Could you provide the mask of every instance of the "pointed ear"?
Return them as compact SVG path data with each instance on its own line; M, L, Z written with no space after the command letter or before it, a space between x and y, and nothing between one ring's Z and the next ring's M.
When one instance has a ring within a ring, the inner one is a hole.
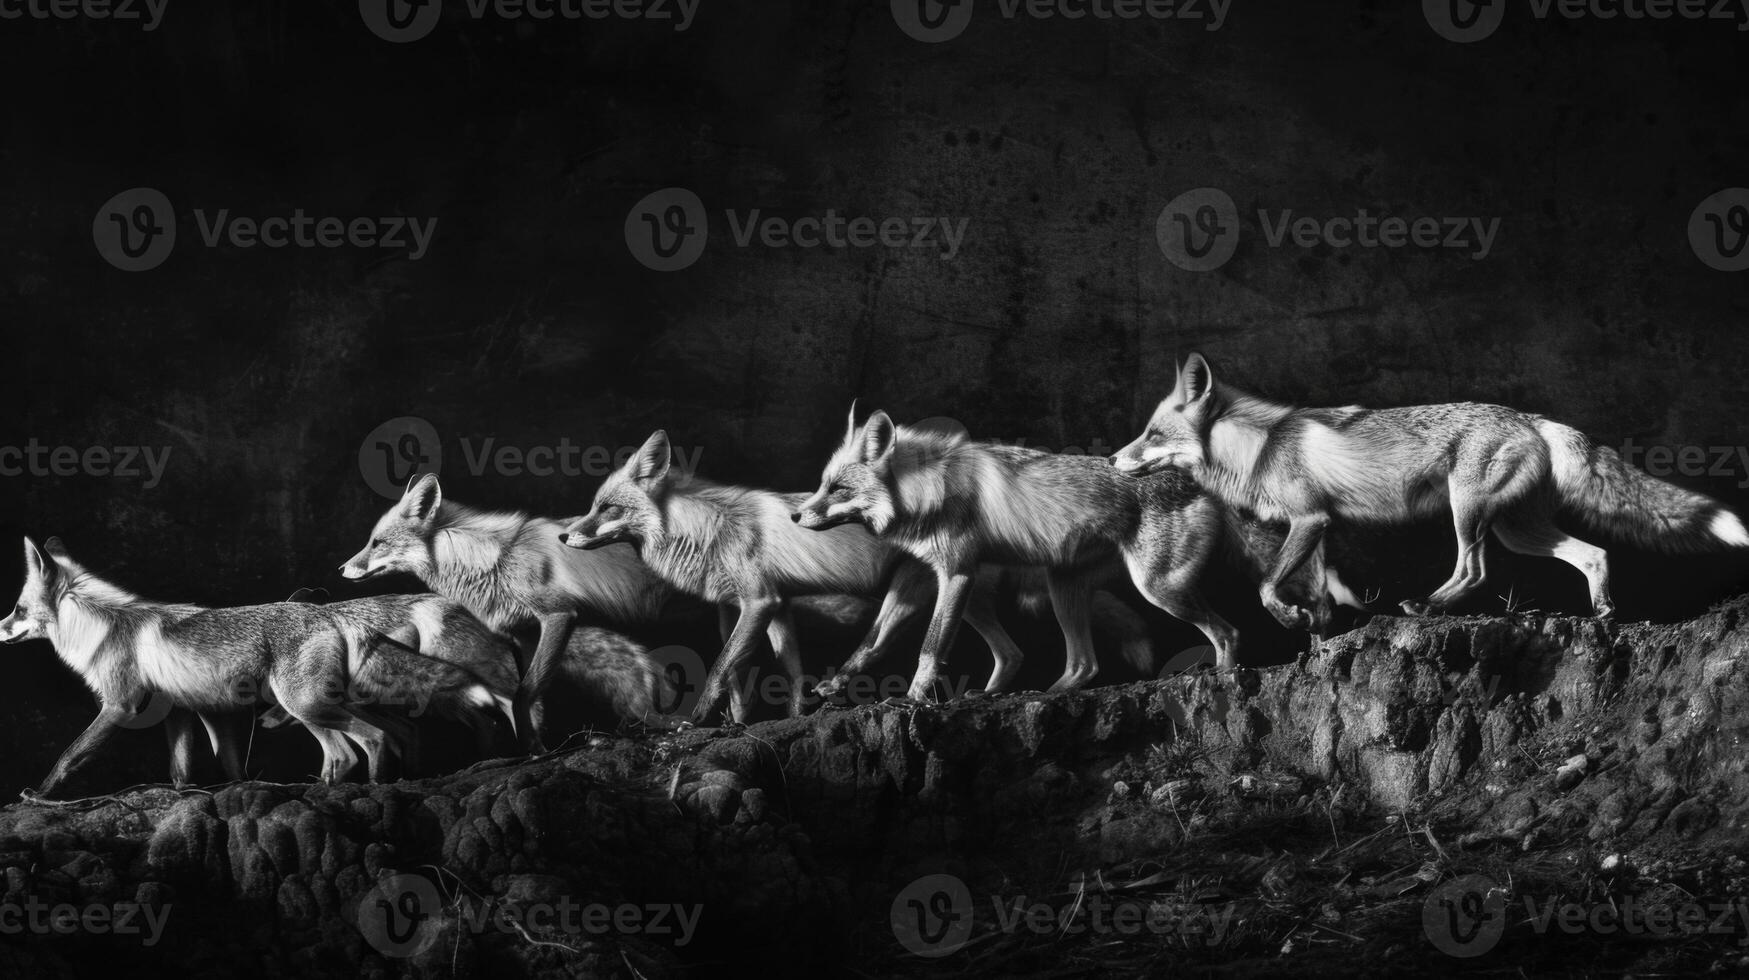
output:
M1192 352L1179 372L1179 387L1185 405L1211 395L1216 385L1210 366L1200 353Z
M847 426L845 434L845 443L848 444L853 440L857 429L856 416L856 410L857 400L853 399L847 415Z
M640 481L659 481L667 476L671 463L671 447L665 430L655 430L641 447L628 461L627 468L632 479Z
M44 542L43 549L50 557L64 559L71 558L62 540L57 536L52 536Z
M883 411L877 410L869 419L863 429L862 461L866 464L876 464L890 455L896 443L896 428L888 415Z
M24 539L24 553L27 582L34 579L53 579L55 568L54 564L45 556L32 539L27 536Z
M413 519L422 521L431 519L437 513L442 501L442 493L436 474L427 473L419 477L407 488L402 499L402 509L404 514Z

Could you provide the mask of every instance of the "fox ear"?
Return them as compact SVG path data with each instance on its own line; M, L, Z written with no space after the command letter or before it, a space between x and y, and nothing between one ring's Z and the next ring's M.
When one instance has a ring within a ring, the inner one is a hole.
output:
M655 430L629 461L628 469L633 479L641 481L659 481L667 476L671 463L671 450L669 440L665 430Z
M1215 383L1211 368L1205 358L1199 353L1192 352L1179 372L1179 388L1183 403L1188 404L1208 396L1214 389Z
M890 417L883 411L877 410L866 423L863 432L862 461L866 464L876 464L890 455L896 443L896 429Z
M856 415L857 400L853 399L847 414L847 426L845 434L845 441L848 445L854 438L857 430Z
M436 474L427 473L419 477L407 488L402 499L403 512L409 517L416 520L428 520L435 515L442 502L442 493Z
M62 540L57 536L51 536L44 542L43 551L52 557L64 559L70 556Z
M55 571L56 566L45 556L32 539L27 536L24 539L24 551L27 581L52 579Z

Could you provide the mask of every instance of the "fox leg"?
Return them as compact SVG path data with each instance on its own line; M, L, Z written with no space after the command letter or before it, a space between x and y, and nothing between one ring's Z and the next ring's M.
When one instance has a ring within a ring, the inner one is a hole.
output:
M1238 632L1208 604L1198 585L1216 545L1213 533L1199 533L1194 527L1218 528L1219 522L1200 521L1189 527L1164 526L1139 538L1124 550L1124 560L1135 586L1147 600L1180 620L1196 626L1214 646L1217 670L1228 671L1237 668ZM1308 553L1316 548L1318 535L1322 534L1323 522L1321 516L1314 529L1302 530L1298 519L1291 530L1275 571L1279 571L1297 531L1302 535ZM1288 574L1306 558L1303 554L1287 565Z
M1077 690L1097 675L1098 665L1092 642L1091 623L1091 582L1085 573L1051 569L1046 575L1053 607L1066 641L1066 661L1064 674L1049 688L1049 693Z
M1507 515L1494 525L1494 535L1509 549L1520 554L1559 558L1576 568L1586 577L1594 612L1598 618L1607 619L1613 614L1614 605L1609 593L1609 570L1607 552L1603 549L1571 536L1560 530L1545 512L1530 512Z
M938 568L936 605L919 656L918 666L907 696L914 701L924 701L930 697L941 670L946 663L966 607L977 567L975 562Z
M170 772L172 785L178 788L192 785L194 737L194 719L191 712L178 709L170 712L164 720L165 732L170 755Z
M750 659L749 663L735 671L731 678L728 691L730 705L729 718L736 722L745 722L751 712L751 687L755 681L753 666ZM726 649L739 615L738 608L727 603L718 604L719 636L722 644Z
M830 697L841 691L849 682L849 678L863 672L885 657L899 628L923 608L923 597L931 588L928 568L919 562L907 560L895 570L882 604L868 635L861 646L832 678L822 681L815 690L822 697Z
M542 699L556 665L562 657L576 616L573 611L542 614L539 618L540 631L537 645L518 688L515 700L516 715L515 726L523 735L526 748L530 754L543 754L546 750L534 717L533 704Z
M1312 612L1289 605L1280 597L1279 588L1289 578L1321 547L1324 534L1329 522L1329 514L1319 513L1296 515L1290 519L1289 531L1272 566L1260 586L1260 597L1264 606L1279 623L1288 628L1310 628L1317 616Z
M122 724L134 717L135 713L131 708L105 704L91 724L61 755L37 791L43 797L51 797L69 777L115 734Z
M210 745L227 779L233 782L242 780L244 776L246 742L253 729L254 721L251 716L240 712L227 712L222 714L210 715L202 712L199 717L207 732Z
M988 693L999 693L1010 686L1024 661L1024 653L1002 624L997 613L993 596L994 586L986 583L984 576L979 576L972 586L963 617L965 623L973 628L990 648L994 662L991 675L983 689Z
M788 716L799 717L803 713L804 703L803 672L800 645L789 610L785 604L774 614L767 629L767 635L770 641L776 658L788 678Z
M757 649L759 638L781 606L781 599L762 597L743 597L740 602L740 615L717 661L708 675L703 692L694 710L694 721L699 724L711 717L727 692L726 688L739 669Z
M1100 590L1093 594L1091 603L1092 623L1096 632L1108 635L1119 644L1124 660L1149 677L1155 675L1153 643L1146 622L1131 605L1108 591Z

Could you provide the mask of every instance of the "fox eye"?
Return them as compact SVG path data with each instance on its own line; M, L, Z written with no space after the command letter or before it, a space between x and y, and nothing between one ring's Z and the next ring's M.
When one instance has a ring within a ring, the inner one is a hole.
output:
M617 504L611 504L604 507L602 511L604 517L611 519L617 518L623 509Z
M374 538L368 542L368 547L373 549L379 547L382 543L380 539Z

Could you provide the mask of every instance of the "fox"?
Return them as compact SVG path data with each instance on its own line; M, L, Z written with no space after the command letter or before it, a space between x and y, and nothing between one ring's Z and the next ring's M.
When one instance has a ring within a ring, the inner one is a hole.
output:
M348 642L348 673L357 683L373 690L404 692L414 718L429 709L433 714L466 724L474 731L479 752L484 758L492 755L497 731L490 715L477 709L453 687L432 687L408 673L429 674L425 659L435 659L462 669L458 672L445 672L444 679L454 682L474 678L484 684L496 710L514 726L513 694L519 683L514 644L489 630L460 605L435 595L389 595L332 602L321 607L340 624ZM258 720L263 728L274 728L293 720L282 706L274 706ZM410 763L416 758L417 735L397 746L397 754ZM384 649L395 649L414 656L387 658L375 655ZM415 699L429 690L433 699L427 704Z
M1450 512L1457 541L1457 562L1449 578L1424 598L1404 600L1400 607L1411 616L1441 612L1474 592L1486 580L1485 545L1489 532L1514 553L1560 558L1587 579L1593 613L1601 620L1613 616L1607 551L1556 526L1558 512L1574 517L1588 530L1664 551L1721 550L1749 546L1749 535L1740 519L1716 500L1650 477L1569 425L1506 407L1470 402L1372 410L1356 406L1312 409L1280 405L1219 382L1205 356L1194 351L1178 371L1174 388L1157 406L1144 432L1110 458L1117 470L1136 477L1180 467L1220 500L1289 525L1287 536L1259 590L1263 604L1283 623L1304 621L1311 613L1281 599L1280 582L1319 548L1332 521L1383 525Z
M152 695L204 718L249 710L257 696L279 703L311 732L323 750L322 781L339 782L357 759L347 739L355 740L368 755L371 778L380 779L391 753L390 734L398 726L339 693L347 691L348 636L344 625L320 607L297 603L221 608L158 602L140 597L102 579L72 559L58 537L48 539L41 548L29 538L24 539L25 581L17 604L0 623L0 642L49 639L59 656L100 699L99 715L58 759L36 793L49 798L123 726L137 718L139 705ZM349 679L366 699L392 693L379 682L391 677L405 686L398 693L433 700L436 687L457 690L482 711L494 705L492 693L483 683L454 674L458 669L434 660L423 670L408 670L399 651L384 650L374 657L381 665ZM224 753L227 772L241 778L234 743Z
M651 666L623 644L596 635L574 648L569 640L580 618L618 625L654 623L673 594L671 589L642 563L629 544L584 551L560 546L561 523L521 512L478 510L445 498L435 474L426 474L409 483L401 499L378 520L366 545L339 568L344 579L362 581L396 571L413 575L438 594L459 603L493 631L514 636L534 632L537 638L532 652L518 646L522 675L514 702L516 725L531 755L547 752L541 733L541 700L566 654L606 647L621 654L598 669L628 671L605 683L620 693L631 718L649 717L654 711L634 694L645 687Z
M330 603L323 607L335 615L355 620L371 641L388 643L459 666L487 681L491 691L514 690L518 687L517 648L512 640L491 630L458 603L433 594L359 598ZM649 724L659 705L675 702L674 684L641 644L617 632L594 626L575 626L556 669L575 686L602 702L618 719ZM291 719L277 707L262 718L263 727L275 727ZM514 719L514 702L496 697L497 706L506 719ZM484 754L491 736L488 729L476 728ZM437 702L438 713L469 723L444 710L448 703Z
M1104 564L1120 558L1137 590L1152 603L1202 631L1215 650L1218 670L1236 669L1238 632L1209 605L1198 584L1224 533L1219 506L1185 474L1169 472L1141 480L1122 478L1104 459L1024 451L955 434L897 426L885 411L876 411L859 427L852 407L843 441L826 463L818 488L798 504L793 517L801 527L822 532L855 522L927 565L937 580L935 605L908 697L925 701L951 646L980 562L1045 567L1048 591L1067 645L1066 669L1049 691L1078 690L1099 672L1090 633L1091 576Z
M590 550L621 543L635 544L644 563L674 588L719 605L726 630L724 650L707 676L692 720L699 724L714 715L726 694L731 700L730 717L738 722L746 716L745 689L729 682L756 651L761 633L768 637L776 658L790 680L788 713L801 715L804 705L801 653L789 604L801 596L843 594L864 597L887 591L864 649L884 647L930 583L920 569L902 568L904 555L856 527L819 535L797 529L791 515L802 494L717 484L695 476L677 480L673 474L671 445L665 430L657 430L598 488L588 513L569 523L559 540L573 549ZM965 615L995 651L999 666L1019 662L1019 649L986 601L970 604Z

